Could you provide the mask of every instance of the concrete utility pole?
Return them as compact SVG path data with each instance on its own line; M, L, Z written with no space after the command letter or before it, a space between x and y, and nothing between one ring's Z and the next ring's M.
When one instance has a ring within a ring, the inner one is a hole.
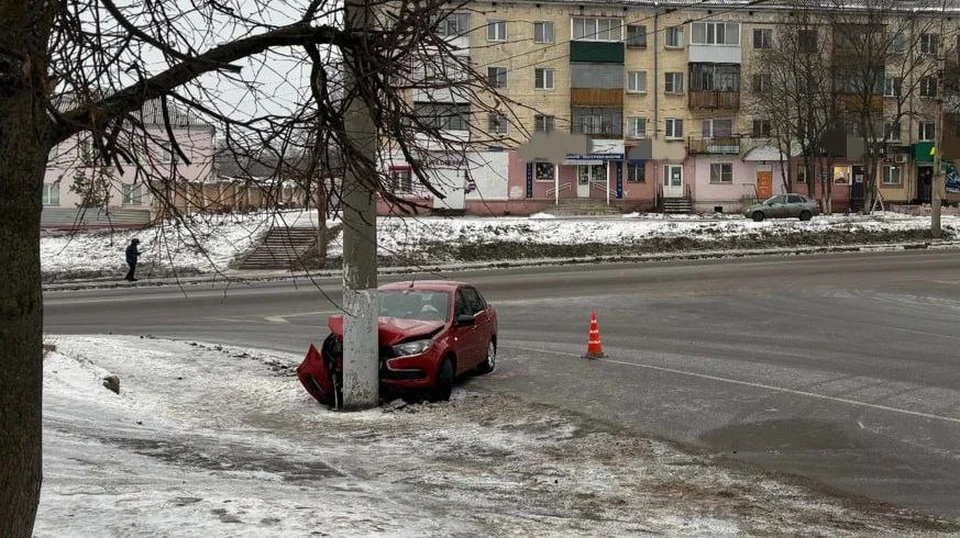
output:
M367 166L363 163L374 163L377 153L377 132L371 108L360 96L364 91L364 72L357 72L358 52L353 46L344 49L346 96L350 101L345 114L346 141L362 155L369 157L369 161L356 159L345 167L342 190L343 212L343 297L344 316L342 409L357 410L375 407L379 403L378 342L377 319L380 305L377 297L376 224L376 175L375 164ZM368 0L347 0L345 4L345 24L352 35L363 38L373 22L373 4Z
M940 21L939 40L937 50L937 96L936 107L934 167L931 208L931 236L936 239L941 238L941 213L942 201L945 196L945 177L943 177L943 168L942 161L943 155L942 146L944 125L945 73L945 55L946 41L944 33L944 23L946 0L943 1Z

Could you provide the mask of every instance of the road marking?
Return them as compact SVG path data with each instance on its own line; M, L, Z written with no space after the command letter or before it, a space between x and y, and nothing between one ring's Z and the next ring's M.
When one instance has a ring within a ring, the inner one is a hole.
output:
M272 323L287 324L291 322L285 318L307 316L311 316L329 314L336 314L341 312L337 310L335 311L317 311L294 313L284 314L264 317L263 319Z
M762 389L772 391L831 401L925 418L960 424L960 418L945 416L893 407L880 404L876 404L845 398L825 395L812 392L734 379L665 367L622 361L607 358L598 360L595 362L606 362L665 372L692 377ZM518 346L508 346L512 348L579 358L579 355L566 352L562 352L546 349Z

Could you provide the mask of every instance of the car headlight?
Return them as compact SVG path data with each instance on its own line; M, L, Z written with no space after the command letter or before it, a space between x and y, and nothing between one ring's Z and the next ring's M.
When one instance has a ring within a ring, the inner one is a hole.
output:
M396 357L400 357L420 354L425 352L432 346L433 341L429 339L424 339L405 343L393 346L393 352Z

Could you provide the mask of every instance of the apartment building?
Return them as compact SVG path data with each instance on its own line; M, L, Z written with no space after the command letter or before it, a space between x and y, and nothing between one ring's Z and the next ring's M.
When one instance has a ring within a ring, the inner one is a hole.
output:
M936 95L936 60L945 53L956 55L958 7L949 1L947 16L921 2L899 2L902 11L871 15L869 28L889 37L891 54L884 54L876 87L867 102L852 98L839 71L851 60L833 11L827 9L810 14L812 30L797 30L797 14L787 2L637 0L623 3L583 2L475 2L447 17L440 30L458 42L458 49L507 101L519 103L506 113L478 112L467 99L430 92L412 96L415 101L448 101L458 107L460 120L450 127L472 142L466 158L440 164L435 170L448 194L434 206L474 213L531 213L568 198L597 198L626 210L656 210L673 201L694 211L738 211L745 203L786 191L807 192L805 168L797 142L777 133L778 119L756 103L771 83L760 59L788 35L809 47L821 42L831 53L821 76L829 81L833 128L850 136L865 136L854 122L845 126L841 112L853 117L853 101L884 125L870 138L868 157L845 154L817 155L820 176L815 183L818 197L829 182L834 211L846 209L864 183L874 181L884 202L929 202ZM518 150L531 138L547 132L582 135L591 141L588 152L567 154L563 159L523 161ZM387 163L398 184L413 190L408 165L398 157ZM868 11L852 5L845 13L846 30ZM913 68L913 61L929 63L925 69ZM861 161L877 154L870 167ZM873 179L864 176L867 168L875 172Z

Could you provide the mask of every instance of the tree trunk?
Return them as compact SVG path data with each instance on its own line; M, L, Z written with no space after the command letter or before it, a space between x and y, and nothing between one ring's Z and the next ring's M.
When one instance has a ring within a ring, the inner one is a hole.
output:
M31 537L39 500L41 481L41 399L43 364L42 339L43 329L39 247L39 233L43 177L50 144L46 142L46 115L34 91L17 80L12 83L6 76L0 76L0 208L0 463L0 537Z
M316 198L316 208L318 215L317 247L318 259L318 269L324 268L326 264L327 254L328 233L327 224L327 205L326 182L324 178L317 179Z

